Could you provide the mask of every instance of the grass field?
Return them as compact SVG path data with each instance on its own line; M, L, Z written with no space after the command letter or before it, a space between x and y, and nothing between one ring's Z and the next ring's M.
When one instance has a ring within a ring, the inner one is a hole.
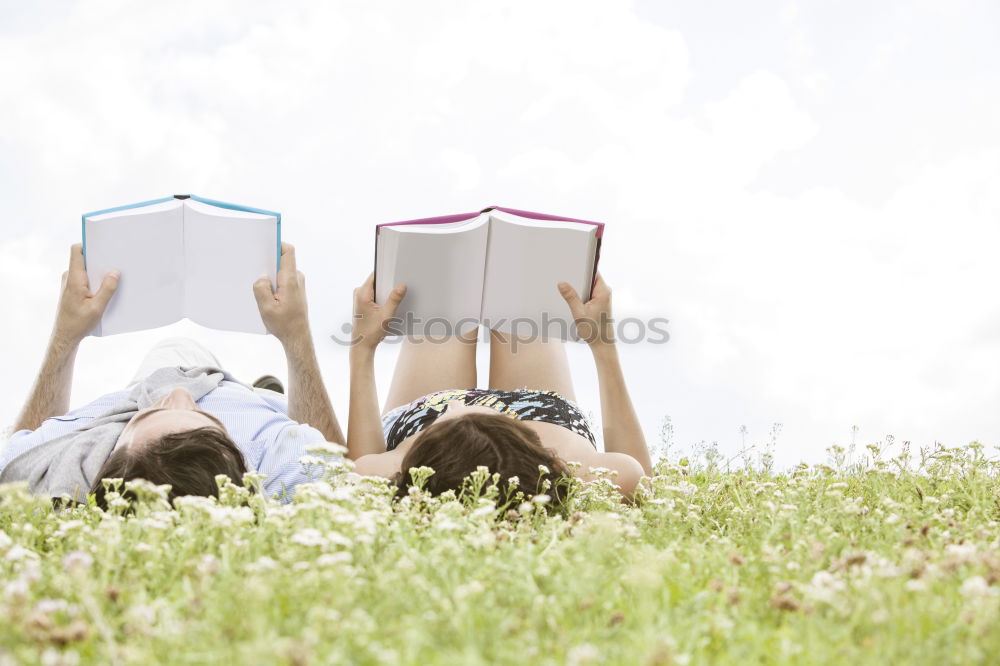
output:
M185 497L172 512L157 489L139 486L144 499L133 517L86 507L58 512L14 487L0 489L0 664L209 664L488 664L747 664L764 663L935 664L1000 662L1000 490L998 467L976 444L958 449L938 448L885 460L876 445L854 464L836 449L829 464L774 474L752 468L726 469L713 460L662 462L636 505L622 506L605 483L574 485L566 513L549 513L543 497L504 506L472 486L463 497L427 498L421 491L396 504L385 485L349 475L339 465L314 465L321 480L300 488L292 504L282 505L227 485L219 502Z

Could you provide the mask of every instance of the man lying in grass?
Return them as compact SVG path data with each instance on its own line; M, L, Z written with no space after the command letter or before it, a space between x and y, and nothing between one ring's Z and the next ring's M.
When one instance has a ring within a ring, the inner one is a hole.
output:
M618 357L611 314L611 291L599 275L590 301L583 303L572 286L562 283L558 286L574 317L578 334L590 345L599 377L605 453L599 450L589 424L578 406L562 341L518 338L491 330L489 388L477 389L476 346L479 328L444 339L407 338L402 345L384 411L380 416L374 378L374 354L405 294L405 285L396 286L385 305L375 304L372 276L354 293L354 343L351 350L351 386L347 452L359 474L381 476L394 480L402 497L412 481L409 469L427 466L435 471L424 487L434 494L461 487L462 481L481 465L498 475L502 494L516 486L525 493L561 492L558 477L572 473L568 463L580 463L574 474L590 479L594 468L611 469L621 493L630 498L641 478L652 470L645 440L629 396Z
M16 431L0 454L0 483L27 481L30 492L53 498L83 502L88 491L94 493L100 506L105 504L103 478L140 479L171 486L170 499L184 495L218 495L216 475L223 474L239 485L248 469L266 474L263 490L270 495L289 492L299 483L307 481L298 462L308 445L327 440L343 444L343 437L320 375L308 323L304 278L297 270L293 246L283 244L276 292L265 277L252 286L265 327L281 341L286 354L290 384L287 403L281 393L253 390L224 372L212 354L192 340L174 338L157 345L144 360L130 385L67 413L75 358L80 341L97 325L120 280L117 273L108 274L94 294L90 290L80 245L74 245L45 359L29 398L15 425Z

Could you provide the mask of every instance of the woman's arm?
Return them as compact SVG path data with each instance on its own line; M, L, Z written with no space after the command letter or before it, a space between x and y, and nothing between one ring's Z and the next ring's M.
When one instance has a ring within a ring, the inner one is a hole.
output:
M349 458L355 460L364 455L381 453L385 451L385 441L381 423L374 372L374 364L375 348L356 344L350 349L350 389L347 445Z
M652 466L644 436L627 389L616 346L613 342L608 345L591 345L598 375L605 448L607 452L627 454L639 463L646 474L652 473Z
M595 361L599 382L605 450L610 454L625 454L635 460L647 475L653 471L645 439L627 389L616 346L611 305L611 291L599 274L590 301L583 303L574 289L568 283L560 283L559 288L562 295L567 302L575 319L578 334L589 344Z
M374 302L374 276L370 275L363 285L354 291L354 314L350 363L350 399L347 444L349 459L356 460L365 455L385 454L385 442L379 408L374 369L375 350L386 334L386 324L395 314L396 309L406 293L406 286L400 285L393 289L385 305L380 306Z

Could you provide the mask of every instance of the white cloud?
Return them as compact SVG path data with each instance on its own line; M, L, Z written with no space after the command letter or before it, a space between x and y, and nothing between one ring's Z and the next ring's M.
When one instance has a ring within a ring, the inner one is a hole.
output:
M608 221L602 271L615 288L619 315L669 317L670 345L625 350L626 361L649 432L669 412L684 443L704 438L735 446L739 424L763 434L772 420L786 423L785 462L813 458L857 422L870 437L890 431L917 440L1000 439L990 406L998 398L998 309L983 286L996 283L998 135L987 119L1000 116L998 97L985 97L978 109L982 142L952 128L961 118L908 120L912 99L880 99L887 113L930 147L920 159L874 142L865 116L872 88L854 88L855 65L839 67L826 42L809 29L815 17L795 4L774 19L791 45L787 71L750 53L712 55L740 61L737 75L703 66L699 31L666 28L640 17L629 2L343 4L302 1L277 5L238 2L137 5L84 1L19 25L0 40L0 177L6 207L0 275L13 296L18 323L0 334L11 367L0 395L0 422L10 421L33 376L50 322L66 246L77 239L81 211L185 190L279 210L309 280L315 336L322 340L348 319L350 290L370 270L373 223L503 204ZM184 322L170 329L86 342L79 358L75 403L125 380L147 346L161 335L190 332L216 348L240 378L283 372L280 349L272 339L204 331ZM905 24L874 55L865 82L919 78L897 54L913 47ZM343 348L321 341L320 353L339 414L346 418L346 361ZM586 356L572 352L582 400L596 413L596 389ZM893 174L870 184L879 197L855 197L855 165L864 173ZM707 99L691 97L699 76L719 76L698 90L725 90ZM829 145L848 147L849 166L829 158ZM386 388L393 351L380 361L380 383Z

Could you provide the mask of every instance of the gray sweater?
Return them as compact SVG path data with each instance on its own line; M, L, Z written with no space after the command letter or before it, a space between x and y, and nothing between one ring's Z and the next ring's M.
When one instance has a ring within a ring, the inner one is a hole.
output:
M83 502L126 425L138 411L148 407L177 387L186 388L197 401L219 386L223 380L235 381L219 368L204 366L191 368L166 367L156 370L144 380L134 385L126 397L103 414L78 430L66 433L29 450L14 458L0 473L0 484L14 482L27 482L29 491L39 495L54 498L67 497L76 501Z

